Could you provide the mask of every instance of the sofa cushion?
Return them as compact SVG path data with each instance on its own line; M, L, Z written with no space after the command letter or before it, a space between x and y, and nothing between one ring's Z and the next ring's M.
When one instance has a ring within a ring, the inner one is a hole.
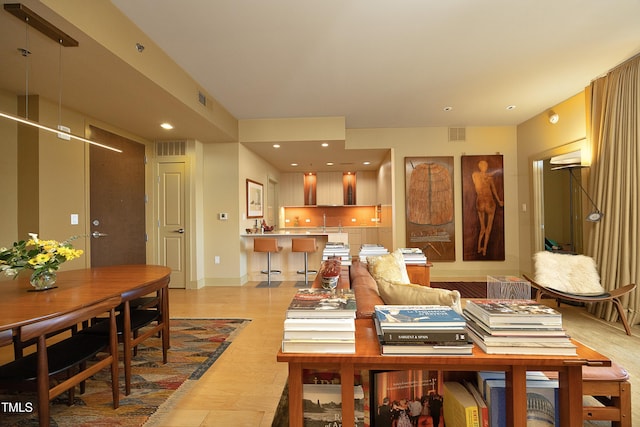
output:
M378 279L377 284L380 295L385 304L390 305L438 305L451 306L457 313L462 313L459 291L434 288L413 284L408 284L396 283L382 279Z
M390 281L400 283L410 283L403 256L399 249L393 252L388 254L377 256L367 257L368 270L371 275L376 281L380 278Z
M600 278L593 258L583 255L578 255L555 253L544 251L534 254L535 270L535 281L542 285L562 292L579 295L599 295L606 292L600 282Z

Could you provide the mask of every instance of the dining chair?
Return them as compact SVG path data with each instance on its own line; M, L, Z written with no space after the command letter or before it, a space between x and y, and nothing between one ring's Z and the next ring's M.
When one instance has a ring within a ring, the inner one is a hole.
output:
M168 292L166 287L158 288L157 284L151 284L146 286L140 287L122 294L123 303L118 307L120 313L116 316L117 334L118 342L123 343L123 361L125 376L125 395L129 395L131 391L133 357L136 353L138 345L147 339L155 335L159 335L162 341L162 363L166 364L168 359L169 339L168 326L169 322L168 315ZM79 334L104 335L109 331L103 320L81 330Z
M36 389L39 423L41 427L50 426L50 401L67 390L72 397L74 388L104 368L111 367L112 397L113 409L119 408L118 357L115 308L121 301L121 297L113 297L76 310L21 326L16 330L16 339L24 343L37 338L36 351L0 366L0 389ZM101 315L108 312L108 335L73 334L69 337L48 346L46 338L49 334L65 329ZM102 351L108 355L91 363L86 363ZM60 377L59 381L50 387L50 377Z

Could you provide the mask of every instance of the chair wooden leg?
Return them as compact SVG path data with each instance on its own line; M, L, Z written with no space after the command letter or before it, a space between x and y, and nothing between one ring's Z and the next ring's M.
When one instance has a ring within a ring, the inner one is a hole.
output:
M48 369L48 363L46 347L46 340L44 335L41 335L38 339L37 381L38 410L39 422L39 427L49 427L50 423L49 380Z
M621 301L617 298L613 298L612 301L614 304L625 329L627 335L632 335L631 329L624 312L624 308L622 305Z
M127 301L125 304L124 318L123 339L123 346L124 360L123 362L125 374L125 395L129 395L131 391L131 375L132 353L131 344L132 338L131 323L130 308Z

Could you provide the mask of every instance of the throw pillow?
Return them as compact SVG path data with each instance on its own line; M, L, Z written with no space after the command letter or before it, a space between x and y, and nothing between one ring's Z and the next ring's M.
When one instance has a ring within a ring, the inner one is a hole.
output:
M376 281L380 278L393 282L402 283L410 283L403 256L399 249L391 253L379 256L367 257L367 264L369 272Z
M562 292L579 295L599 295L605 293L606 291L601 284L595 261L590 257L582 255L578 255L555 253L546 251L542 251L534 254L535 272L535 279L540 285L554 289Z
M415 284L410 284L395 283L382 279L377 280L379 293L385 304L390 305L438 305L451 306L457 313L462 313L460 292L456 290L451 290L432 288Z

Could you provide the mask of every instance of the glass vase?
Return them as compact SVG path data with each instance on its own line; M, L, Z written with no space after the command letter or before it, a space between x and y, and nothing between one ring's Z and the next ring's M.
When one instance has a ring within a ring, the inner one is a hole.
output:
M30 280L30 284L34 287L35 290L44 290L49 289L55 287L57 277L56 272L52 271L34 271L31 276Z

